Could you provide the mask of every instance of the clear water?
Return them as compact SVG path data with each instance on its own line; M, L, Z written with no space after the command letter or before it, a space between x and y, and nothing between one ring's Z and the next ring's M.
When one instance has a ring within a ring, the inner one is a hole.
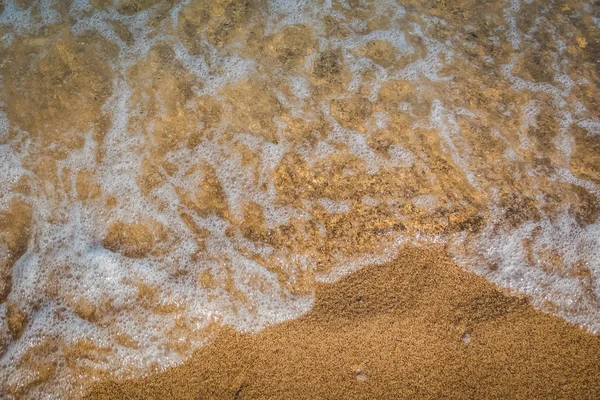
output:
M300 316L312 307L315 282L331 282L365 265L390 261L403 244L444 244L456 262L506 288L528 295L536 307L596 332L600 329L600 189L599 48L600 6L591 1L485 1L469 0L309 2L277 1L23 1L2 1L0 17L0 388L3 397L49 398L80 395L88 383L101 378L138 376L183 362L195 349L210 341L215 327L228 325L247 332Z

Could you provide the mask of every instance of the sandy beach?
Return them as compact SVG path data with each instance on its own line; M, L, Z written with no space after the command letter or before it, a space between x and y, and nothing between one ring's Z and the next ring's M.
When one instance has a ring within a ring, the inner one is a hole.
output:
M600 2L593 0L0 0L0 399L377 399L381 398L600 399Z
M86 399L251 399L283 398L292 399L441 399L522 399L545 398L594 399L600 395L600 338L562 320L533 309L525 297L511 296L485 280L462 270L445 256L443 248L412 248L402 250L397 259L384 265L368 267L332 285L318 285L315 307L302 317L264 330L257 334L242 334L227 328L216 332L213 342L198 351L183 365L144 379L120 382L106 382L94 387Z

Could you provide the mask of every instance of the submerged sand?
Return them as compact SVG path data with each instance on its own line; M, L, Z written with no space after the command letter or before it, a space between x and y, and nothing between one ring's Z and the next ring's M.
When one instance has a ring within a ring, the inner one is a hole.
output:
M593 399L600 397L600 338L559 318L535 310L524 297L507 294L485 279L464 271L448 259L443 248L410 247L401 251L396 260L384 265L368 267L331 285L318 285L315 308L301 318L268 328L256 334L244 334L228 329L219 330L213 343L202 348L184 365L139 380L103 382L92 389L88 399L252 399L263 398L310 399L488 398L532 399L541 398Z

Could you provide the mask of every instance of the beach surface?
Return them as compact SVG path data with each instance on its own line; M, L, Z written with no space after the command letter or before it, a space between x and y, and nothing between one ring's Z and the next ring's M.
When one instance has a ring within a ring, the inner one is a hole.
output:
M598 398L600 311L600 3L596 0L180 0L0 0L0 399L161 398Z
M318 285L314 309L298 319L267 328L257 334L243 334L230 329L218 330L212 343L200 349L185 364L140 380L103 382L92 389L87 399L250 399L273 398L300 399L401 399L405 398L516 399L550 398L595 399L600 395L600 338L560 319L535 310L524 297L507 294L486 280L465 271L450 261L443 248L410 247L400 252L397 259L384 265L367 267L331 285Z

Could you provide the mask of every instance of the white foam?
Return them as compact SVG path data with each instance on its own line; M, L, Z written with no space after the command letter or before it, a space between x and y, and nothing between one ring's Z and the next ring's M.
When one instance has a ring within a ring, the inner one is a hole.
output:
M536 307L546 309L548 299L559 309L558 314L571 322L586 326L591 332L599 332L600 326L595 301L587 297L580 279L561 273L565 266L573 266L582 261L592 277L592 291L597 294L600 289L597 282L600 275L600 224L596 223L582 229L568 214L563 214L553 221L525 222L515 229L508 229L493 225L487 226L482 234L475 237L460 236L451 243L456 249L453 253L455 260L502 286L531 296ZM554 272L547 272L545 252L557 251L563 258L561 270ZM528 239L531 243L534 264L529 264L530 257L525 244ZM467 246L471 255L457 249L461 246Z

